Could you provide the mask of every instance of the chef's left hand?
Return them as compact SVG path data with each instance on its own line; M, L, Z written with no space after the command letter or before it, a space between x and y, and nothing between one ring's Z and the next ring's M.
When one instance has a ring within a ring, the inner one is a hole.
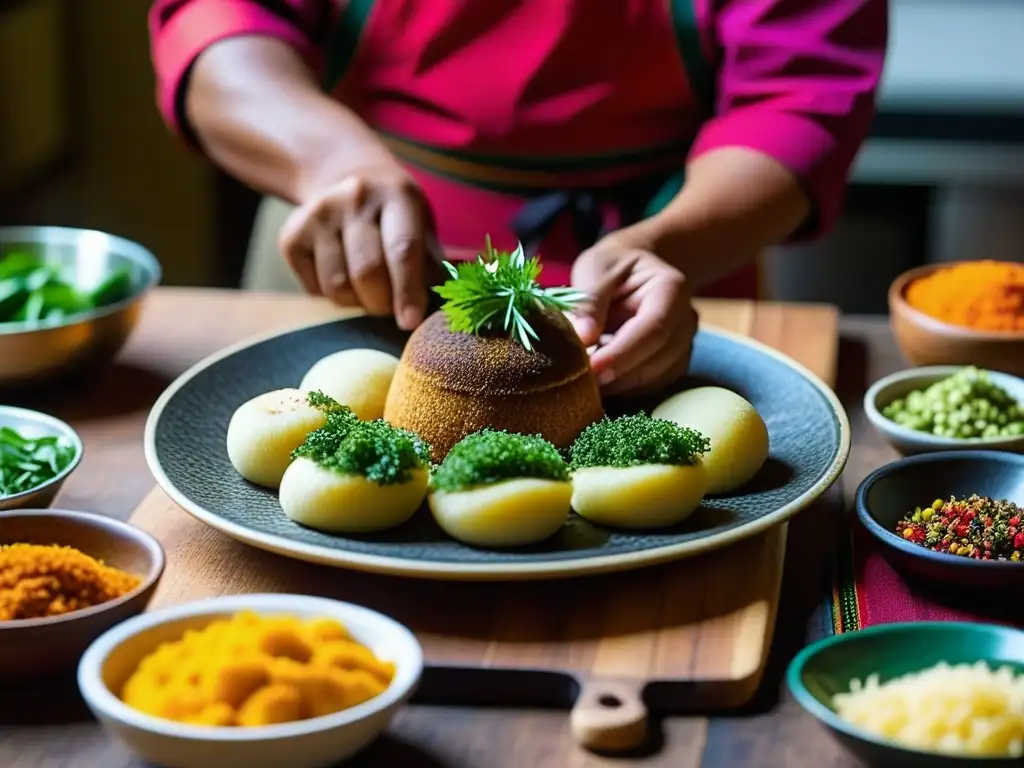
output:
M592 299L577 307L570 317L584 344L589 347L602 343L591 356L592 367L605 394L642 393L654 391L679 379L687 371L697 320L685 274L650 251L632 247L611 234L577 257L572 270L572 286L587 293Z

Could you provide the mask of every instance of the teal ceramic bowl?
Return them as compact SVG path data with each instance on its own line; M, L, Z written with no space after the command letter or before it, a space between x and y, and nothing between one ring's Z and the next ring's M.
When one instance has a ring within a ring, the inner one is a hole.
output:
M943 661L952 664L987 662L992 667L1010 666L1018 673L1024 673L1024 631L992 625L955 622L919 622L881 625L820 640L801 651L788 667L787 683L798 703L830 730L837 740L866 765L879 768L906 768L910 766L925 766L965 768L969 766L1022 766L1022 758L992 758L960 757L921 752L867 733L841 720L829 703L835 694L849 691L850 681L878 674L882 682L909 673L929 668Z

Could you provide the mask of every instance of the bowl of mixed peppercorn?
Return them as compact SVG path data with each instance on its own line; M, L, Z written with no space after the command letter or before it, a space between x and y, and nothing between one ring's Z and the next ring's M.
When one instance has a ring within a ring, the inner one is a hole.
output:
M904 455L973 448L1024 452L1024 380L1011 375L972 367L933 366L902 371L881 379L869 388L864 400L865 412L870 422L893 447Z
M861 483L856 494L856 513L867 531L883 546L882 552L893 565L908 574L934 582L966 586L1024 588L1024 456L1007 452L978 450L927 454L905 458L876 470Z

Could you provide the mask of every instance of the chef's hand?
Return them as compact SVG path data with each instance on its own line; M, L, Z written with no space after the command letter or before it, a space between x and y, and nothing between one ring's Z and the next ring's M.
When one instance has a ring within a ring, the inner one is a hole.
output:
M617 241L614 234L603 239L576 259L572 272L572 286L587 293L592 299L577 307L570 317L585 346L591 347L608 338L592 355L591 362L602 390L608 394L639 393L654 391L679 379L688 369L692 343L697 327L697 318L684 274L651 252L634 248Z
M351 172L307 199L289 216L282 228L279 243L282 254L297 274L306 290L312 294L326 296L341 306L360 306L370 315L394 315L401 329L412 330L424 320L427 304L428 277L437 247L433 238L433 222L427 201L414 181L397 163L383 162Z

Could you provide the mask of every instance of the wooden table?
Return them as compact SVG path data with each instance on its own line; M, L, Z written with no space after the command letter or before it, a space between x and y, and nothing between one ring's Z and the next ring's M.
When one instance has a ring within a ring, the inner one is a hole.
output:
M860 480L875 467L896 457L867 424L860 403L868 383L902 365L883 318L844 318L836 389L850 416L855 438L848 467L822 507L824 514L798 516L791 524L782 599L772 656L760 693L746 710L708 718L669 718L660 723L660 736L646 753L616 760L583 753L572 744L565 712L413 706L400 715L389 734L351 764L367 768L596 768L626 765L665 768L841 767L854 765L819 727L788 698L781 680L786 663L800 647L824 634L828 618L822 610L828 584L824 542L831 542L836 522ZM25 396L20 404L45 410L74 424L86 443L86 456L58 500L59 507L97 512L125 519L154 485L142 454L143 425L151 404L172 379L207 354L266 326L267 313L317 320L336 316L337 310L319 301L297 297L244 295L230 292L160 289L147 305L141 325L121 360L82 389ZM73 690L0 691L0 767L11 768L140 768L121 746L107 739L89 716Z

